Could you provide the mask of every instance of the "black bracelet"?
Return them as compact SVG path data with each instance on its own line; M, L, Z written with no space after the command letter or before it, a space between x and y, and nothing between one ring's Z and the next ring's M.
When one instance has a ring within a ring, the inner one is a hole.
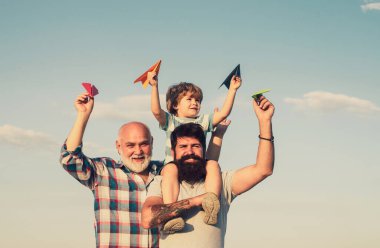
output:
M270 139L262 137L259 135L258 134L258 138L264 140L269 141L273 143L274 142L274 138L273 135Z

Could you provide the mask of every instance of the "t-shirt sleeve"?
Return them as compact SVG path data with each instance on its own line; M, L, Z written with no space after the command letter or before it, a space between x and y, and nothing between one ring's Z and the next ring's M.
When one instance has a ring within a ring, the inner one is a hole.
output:
M162 199L162 195L161 186L162 176L155 176L152 181L147 188L147 198L153 196L161 197Z
M212 114L209 114L205 117L208 117L208 129L205 131L209 132L212 132L214 128L213 125L213 119L214 113L210 113Z
M163 125L159 125L160 129L161 129L165 131L167 131L167 130L169 126L169 122L170 124L173 120L172 121L173 117L173 116L165 111L165 124Z
M233 194L232 189L232 182L233 176L235 173L235 171L228 171L222 173L223 189L223 193L228 204L232 204L230 203L235 199L237 195Z

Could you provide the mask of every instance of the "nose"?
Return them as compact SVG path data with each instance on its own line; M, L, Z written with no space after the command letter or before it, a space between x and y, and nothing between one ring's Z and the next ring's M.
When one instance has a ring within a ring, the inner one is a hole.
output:
M188 147L186 150L186 155L190 155L195 154L194 151L195 150L191 147Z
M142 154L143 151L141 146L136 145L134 151L134 153L138 155Z

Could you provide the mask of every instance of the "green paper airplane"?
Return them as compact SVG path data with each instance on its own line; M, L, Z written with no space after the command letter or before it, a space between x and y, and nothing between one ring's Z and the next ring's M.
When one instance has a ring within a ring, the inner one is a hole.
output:
M253 98L256 100L257 100L264 94L262 93L266 93L270 91L272 89L266 89L259 91L253 94L252 97Z

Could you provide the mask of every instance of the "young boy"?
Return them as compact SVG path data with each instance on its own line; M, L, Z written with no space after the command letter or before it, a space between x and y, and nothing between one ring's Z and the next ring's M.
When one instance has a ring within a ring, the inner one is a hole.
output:
M212 131L214 126L216 126L228 117L231 111L236 93L241 84L241 79L235 76L231 78L230 87L228 93L221 111L216 111L212 114L205 114L199 115L203 94L201 89L192 83L181 83L169 87L166 96L166 102L169 113L165 112L160 105L158 86L158 79L155 72L149 72L147 76L149 83L152 87L151 98L151 109L161 128L167 133L167 137L165 155L165 165L161 173L162 177L162 188L163 200L165 204L172 203L177 201L179 190L178 171L176 166L173 162L173 158L171 151L170 136L175 127L185 123L191 122L200 124L203 128L205 134ZM220 206L218 201L222 183L219 164L214 161L208 161L206 165L206 173L205 185L206 191L214 193L216 197L212 199L206 199L203 205L205 212L204 222L208 224L216 224L217 220L217 216ZM166 223L163 228L164 231L171 233L182 229L184 225L183 218L176 218L176 220ZM213 159L207 154L207 159Z

